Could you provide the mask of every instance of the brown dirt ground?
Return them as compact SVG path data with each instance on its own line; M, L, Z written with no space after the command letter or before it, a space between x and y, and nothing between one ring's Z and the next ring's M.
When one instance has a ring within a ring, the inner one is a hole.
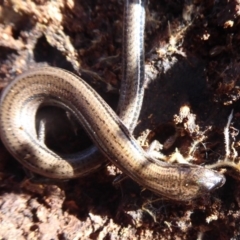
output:
M189 239L240 239L240 172L221 169L226 172L227 180L225 185L207 197L186 203L174 202L164 199L151 203L157 197L128 179L122 182L118 188L113 186L112 182L118 172L114 167L110 165L87 177L63 182L56 182L29 177L29 173L1 147L0 156L0 239ZM196 123L192 132L186 126L186 122L176 124L183 129L174 143L165 153L170 154L177 147L185 157L193 140L205 136L192 155L196 164L213 163L225 156L223 131L230 113L234 108L234 114L230 133L235 149L239 154L240 138L236 133L239 125L240 110L239 106L240 88L239 68L240 54L239 46L240 34L240 2L235 0L223 1L179 1L149 0L147 18L145 42L146 54L146 93L140 119L135 132L136 137L142 135L147 128L159 134L159 140L163 141L169 138L174 130L174 115L178 114L181 106L187 104L196 116ZM111 0L92 0L88 1L66 0L53 1L41 0L30 1L12 0L0 0L0 82L2 88L17 75L29 69L43 65L57 66L79 74L102 95L111 106L116 107L121 76L121 45L123 1ZM60 143L51 147L63 150L61 146L70 145L67 151L72 151L80 142L88 145L88 140L73 139L68 130L57 133ZM53 125L62 126L57 120L66 113L59 111ZM55 142L49 137L49 145Z

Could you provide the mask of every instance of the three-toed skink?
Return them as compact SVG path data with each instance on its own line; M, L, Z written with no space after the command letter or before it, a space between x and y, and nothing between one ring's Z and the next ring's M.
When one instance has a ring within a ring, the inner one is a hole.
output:
M143 42L144 12L144 2L139 0L125 1L125 35L127 39L138 35L137 43L133 46L132 42L125 41L125 49L128 45L128 50L124 50L123 75L127 80L136 78L132 81L123 84L120 100L119 109L121 120L116 114L92 88L80 78L71 73L61 69L48 67L31 70L19 76L6 87L2 94L0 104L0 132L2 141L13 156L29 169L45 176L59 179L78 177L94 170L100 165L101 161L92 154L97 152L94 148L82 153L75 155L71 158L67 158L50 150L43 142L38 139L35 126L35 119L37 111L42 105L56 105L72 113L87 132L94 143L104 156L130 177L144 187L168 198L182 201L192 199L203 195L223 185L226 177L217 172L200 166L179 164L174 165L156 160L144 152L131 133L134 128L142 105L144 69L138 64L143 64ZM135 47L138 49L131 60L132 52ZM135 32L134 28L130 31L132 25L136 25L137 31Z

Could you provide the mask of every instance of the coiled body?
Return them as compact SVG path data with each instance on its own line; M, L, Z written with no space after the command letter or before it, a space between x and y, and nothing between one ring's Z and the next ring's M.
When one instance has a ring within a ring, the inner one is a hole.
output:
M189 165L173 165L157 161L146 154L119 118L114 112L94 90L81 79L66 71L55 68L40 68L26 73L16 78L5 90L1 98L0 119L0 130L2 140L7 148L15 158L19 160L22 164L33 171L46 176L56 178L68 178L75 177L77 173L80 169L85 167L83 163L73 159L67 159L51 151L42 143L38 140L35 128L35 118L37 110L42 105L49 104L58 105L71 112L82 125L98 148L107 158L127 175L143 186L153 191L158 194L163 195L169 198L180 200L186 200L194 198L213 190L222 185L225 181L225 177L214 171L209 170L199 166Z
M79 177L97 169L102 163L101 157L95 147L71 157L67 157L55 153L46 147L38 138L35 127L35 119L37 111L42 105L57 105L72 113L87 132L96 146L102 154L126 174L141 185L160 195L177 200L187 200L201 196L223 185L225 181L224 176L216 172L199 166L189 165L173 165L155 160L145 153L131 134L136 124L142 104L143 92L143 78L144 74L143 61L144 54L143 49L144 2L139 0L125 1L126 6L124 18L126 22L124 30L125 46L123 52L123 80L118 110L121 120L115 113L93 89L80 78L66 71L56 68L47 67L29 71L19 76L4 89L0 104L0 132L2 141L13 156L29 169L44 176L60 179ZM138 43L133 46L131 41L135 36ZM143 21L135 20L134 16Z

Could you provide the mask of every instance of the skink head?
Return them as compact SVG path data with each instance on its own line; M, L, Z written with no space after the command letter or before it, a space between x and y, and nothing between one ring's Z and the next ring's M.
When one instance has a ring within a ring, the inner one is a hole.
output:
M181 168L182 181L181 186L181 190L182 200L188 200L200 197L205 195L223 186L226 180L224 176L218 172L213 170L211 170L198 166L191 166L193 165L186 166L182 165Z

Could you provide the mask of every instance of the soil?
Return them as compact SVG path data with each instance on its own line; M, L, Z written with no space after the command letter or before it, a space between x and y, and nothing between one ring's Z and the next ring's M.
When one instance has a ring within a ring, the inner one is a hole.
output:
M121 172L110 164L83 178L65 181L52 180L33 175L12 157L2 145L0 151L0 239L168 239L240 239L240 175L239 168L240 138L238 134L240 113L239 101L240 95L240 43L240 1L233 0L225 1L180 1L148 0L145 40L145 96L140 118L134 134L145 145L155 137L162 143L167 143L174 135L174 141L162 152L169 157L177 149L186 158L191 156L193 164L209 165L225 159L234 163L236 167L229 169L223 167L216 169L226 175L227 179L225 185L207 196L188 202L179 202L171 201L155 195L127 178L116 185L111 184ZM0 0L0 83L1 89L22 72L41 66L54 66L66 69L80 76L95 89L115 110L121 79L121 56L123 1L113 0L92 0L88 1L66 0L53 1L41 0L28 1L14 0ZM91 142L79 127L79 135L75 138L65 112L58 109L44 109L46 116L55 115L49 124L52 129L47 137L48 144L52 149L67 152L75 151L79 144L83 148ZM224 135L229 115L233 109L233 120L229 123L230 153L226 153L226 139ZM198 142L191 152L191 147L194 142ZM65 124L58 120L65 118Z

